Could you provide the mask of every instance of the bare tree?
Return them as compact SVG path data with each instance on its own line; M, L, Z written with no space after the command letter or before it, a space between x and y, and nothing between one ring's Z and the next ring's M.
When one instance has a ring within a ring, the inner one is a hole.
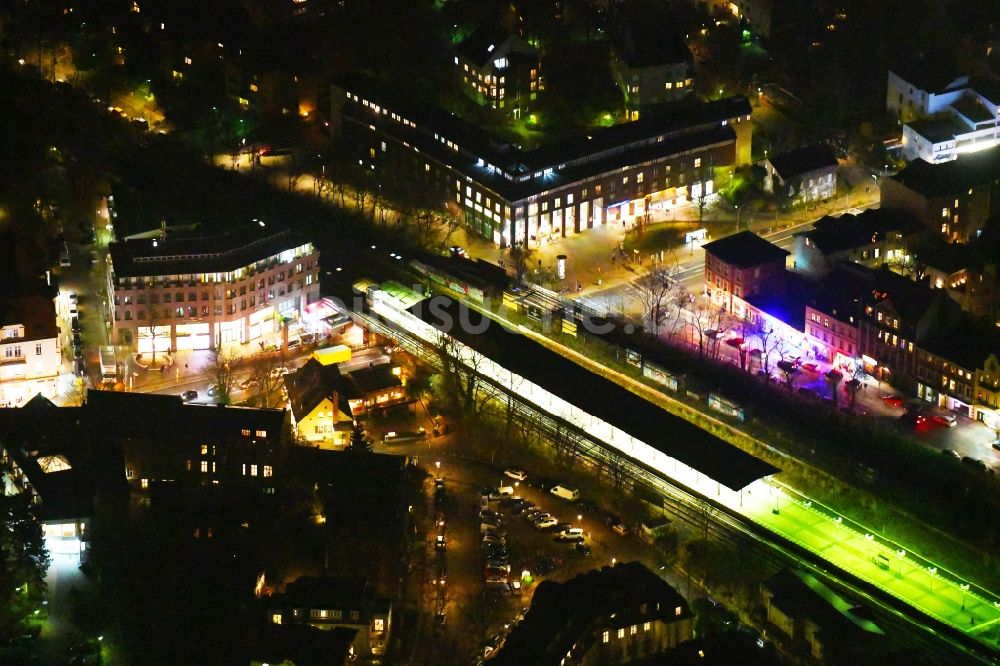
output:
M249 359L249 363L251 370L251 377L257 388L257 401L260 407L269 408L277 407L281 397L280 388L283 382L282 375L278 371L284 364L284 356L281 352L273 353L265 352L256 354Z
M689 311L688 322L698 339L699 355L705 357L705 341L714 342L727 314L725 308L704 300L694 304L688 303Z
M241 369L243 362L242 357L232 350L223 348L221 344L217 344L210 350L210 354L208 367L209 373L213 380L214 384L218 388L220 400L224 405L229 403L231 394L236 384L236 373Z
M643 304L644 312L644 321L649 325L649 330L653 335L658 336L663 325L674 308L679 307L680 303L677 296L685 290L675 277L677 268L676 259L674 259L673 267L649 271L633 282L632 286Z
M750 323L749 329L760 344L761 357L765 374L770 372L772 356L777 352L779 360L783 357L784 351L787 345L783 337L776 332L773 327L762 321L758 320Z
M146 327L151 341L152 361L155 365L156 357L156 340L157 340L161 314L159 309L155 307L151 307L149 311L149 319Z

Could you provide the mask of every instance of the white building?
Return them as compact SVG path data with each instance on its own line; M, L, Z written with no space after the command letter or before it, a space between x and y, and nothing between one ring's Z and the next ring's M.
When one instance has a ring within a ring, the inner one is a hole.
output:
M890 71L888 77L887 110L897 116L902 123L902 155L908 161L922 159L932 164L957 159L961 154L992 148L1000 143L1000 90L994 82L971 82L967 76L922 83L923 79L919 73L905 75L914 80L906 81L903 74Z
M50 399L57 393L57 379L61 366L59 336L54 299L41 295L9 297L0 302L0 406L21 406L39 392Z

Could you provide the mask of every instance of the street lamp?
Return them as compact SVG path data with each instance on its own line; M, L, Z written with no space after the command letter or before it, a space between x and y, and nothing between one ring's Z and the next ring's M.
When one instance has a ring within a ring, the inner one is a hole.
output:
M966 594L970 588L970 584L966 583L960 583L959 586L962 591L962 611L966 611Z
M739 232L740 224L740 213L741 213L739 205L734 205L737 213L736 226L736 230L737 234Z

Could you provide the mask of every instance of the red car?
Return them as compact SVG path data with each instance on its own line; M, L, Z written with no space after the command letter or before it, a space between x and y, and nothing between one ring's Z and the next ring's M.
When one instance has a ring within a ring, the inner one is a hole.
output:
M901 396L893 395L886 395L881 398L885 404L896 407L903 407L903 399Z
M802 365L803 368L811 372L817 372L818 367L815 363L811 362L807 362Z

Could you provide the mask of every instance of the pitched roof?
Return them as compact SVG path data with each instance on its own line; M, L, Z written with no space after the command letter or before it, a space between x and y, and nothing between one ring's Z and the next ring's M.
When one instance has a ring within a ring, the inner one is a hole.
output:
M768 158L771 165L781 178L785 179L801 175L822 169L836 167L838 163L832 149L826 144L814 144L776 155Z
M400 378L394 374L392 367L387 363L351 371L348 375L351 380L359 390L362 395L366 395L379 391L402 386Z
M691 62L692 56L685 41L678 35L664 31L661 23L637 19L632 21L625 29L621 57L630 68L642 68Z
M751 231L744 231L713 241L703 246L706 253L710 253L724 262L742 269L748 268L776 261L782 261L791 253L767 241Z
M374 598L374 589L365 577L301 577L296 580L287 584L284 595L284 600L292 603L305 605L314 604L354 604L359 605Z
M544 581L537 588L526 616L512 631L494 660L499 666L508 664L559 665L575 645L586 650L588 641L598 640L594 628L603 627L612 630L656 619L666 622L681 621L692 617L687 601L671 586L639 562L628 562L589 571L563 583ZM640 611L645 603L647 612ZM674 612L679 606L680 614Z
M348 401L348 397L355 397L353 388L341 375L337 364L324 365L312 356L303 366L285 377L285 384L289 399L289 405L295 420L300 421L307 416L325 399L332 399L335 395L339 396L337 407L340 412L349 417L353 417Z
M890 232L917 233L925 228L906 211L880 208L866 210L858 214L845 214L838 217L826 216L815 222L813 229L794 234L808 239L821 253L830 254L871 244L874 236L881 237Z
M512 37L521 40L517 34L497 25L485 25L479 27L456 48L459 53L480 66L485 65L496 51L498 47Z

